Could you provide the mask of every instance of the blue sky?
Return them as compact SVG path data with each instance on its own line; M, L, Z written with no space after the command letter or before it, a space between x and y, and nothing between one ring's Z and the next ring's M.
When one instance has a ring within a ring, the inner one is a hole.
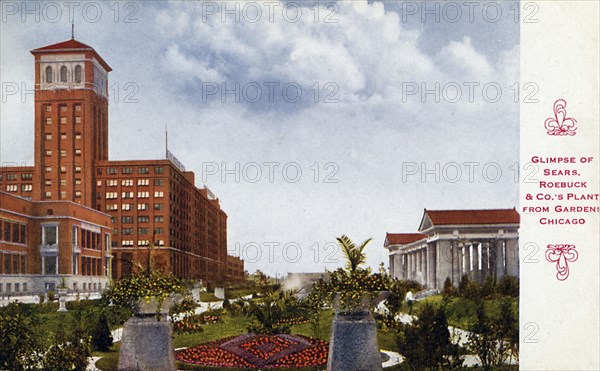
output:
M429 15L417 6L422 2L351 2L325 3L299 8L293 3L260 3L260 17L254 5L227 3L228 12L223 23L223 2L96 2L74 8L77 39L94 47L110 65L110 159L161 159L164 155L164 128L168 125L170 149L196 176L198 187L204 183L216 194L229 217L229 248L247 258L247 269L282 274L289 271L320 271L341 266L342 255L330 245L342 233L358 240L374 237L367 251L372 267L388 259L382 245L386 232L414 232L425 209L476 208L511 208L518 205L518 189L512 166L519 158L518 104L514 101L514 84L519 81L519 24L514 22L513 2L485 2L461 9L462 19L444 1ZM0 63L2 83L33 88L33 59L28 50L70 38L69 10L59 1L60 14L46 2L28 6L31 14L23 14L22 2L2 4ZM33 164L33 95L4 95L0 117L0 162ZM434 94L420 94L425 89L434 90L439 83L439 103ZM424 166L440 176L432 174L421 177ZM221 172L226 168L239 175Z

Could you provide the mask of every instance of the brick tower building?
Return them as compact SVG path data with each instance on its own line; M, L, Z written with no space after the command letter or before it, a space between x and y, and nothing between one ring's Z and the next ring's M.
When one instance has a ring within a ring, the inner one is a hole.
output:
M32 50L35 61L35 166L1 166L0 172L0 294L49 290L55 287L58 281L68 276L74 290L100 290L110 277L119 278L146 264L151 259L157 267L183 278L219 282L243 277L243 262L227 256L227 215L220 207L218 199L206 188L196 188L194 172L188 171L167 150L166 159L110 161L108 157L108 74L112 69L93 48L72 38L66 41Z

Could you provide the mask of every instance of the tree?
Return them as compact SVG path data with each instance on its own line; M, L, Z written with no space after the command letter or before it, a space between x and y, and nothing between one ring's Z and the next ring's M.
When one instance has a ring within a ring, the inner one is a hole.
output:
M358 268L358 267L366 262L366 254L363 252L366 246L372 239L372 237L364 241L361 245L357 246L355 244L348 236L344 235L337 238L338 243L344 253L346 260L346 269L351 273L355 272Z
M421 310L418 318L413 325L401 325L397 340L398 347L400 352L406 359L407 364L410 368L419 370L428 368L433 369L444 368L442 369L456 368L462 365L463 360L460 354L458 345L452 344L446 316L445 312L443 307L435 307L429 303L425 303Z
M101 351L105 352L109 350L113 343L113 338L109 327L107 317L103 310L99 316L93 328L93 332L91 333L92 339L92 346L94 350Z
M15 370L33 369L37 367L41 353L42 345L36 333L36 328L39 322L37 317L33 312L30 307L19 303L11 303L7 306L0 309L0 369Z

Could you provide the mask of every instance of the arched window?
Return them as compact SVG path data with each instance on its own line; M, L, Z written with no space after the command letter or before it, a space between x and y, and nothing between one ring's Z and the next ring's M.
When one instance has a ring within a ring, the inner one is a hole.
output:
M67 68L66 66L62 66L60 70L60 81L62 82L66 82L67 80Z
M51 83L53 79L52 72L52 67L48 66L47 66L45 70L46 77L46 81L47 83Z
M76 83L80 83L82 80L82 69L80 65L76 65L74 73L75 73L75 81Z

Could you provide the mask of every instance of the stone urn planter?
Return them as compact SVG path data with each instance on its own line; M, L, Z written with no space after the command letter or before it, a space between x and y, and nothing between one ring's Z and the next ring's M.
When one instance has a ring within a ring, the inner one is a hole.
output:
M123 327L122 343L120 348L118 370L137 370L176 371L174 351L172 323L168 320L169 309L183 300L183 295L176 294L162 299L153 297L139 299L135 306L135 313L133 317L126 321Z
M136 317L140 317L157 316L163 319L167 318L170 308L179 303L183 300L183 295L177 294L162 299L154 297L144 298L139 299L135 304L135 308L134 312Z
M66 301L68 293L68 289L66 288L58 288L57 291L59 306L58 312L67 312L66 305Z
M342 303L340 293L335 294L333 304L335 315L332 325L327 366L327 371L374 371L382 369L382 362L378 344L376 323L370 311L388 297L390 292L378 292L374 293L364 292L358 301L350 305Z

